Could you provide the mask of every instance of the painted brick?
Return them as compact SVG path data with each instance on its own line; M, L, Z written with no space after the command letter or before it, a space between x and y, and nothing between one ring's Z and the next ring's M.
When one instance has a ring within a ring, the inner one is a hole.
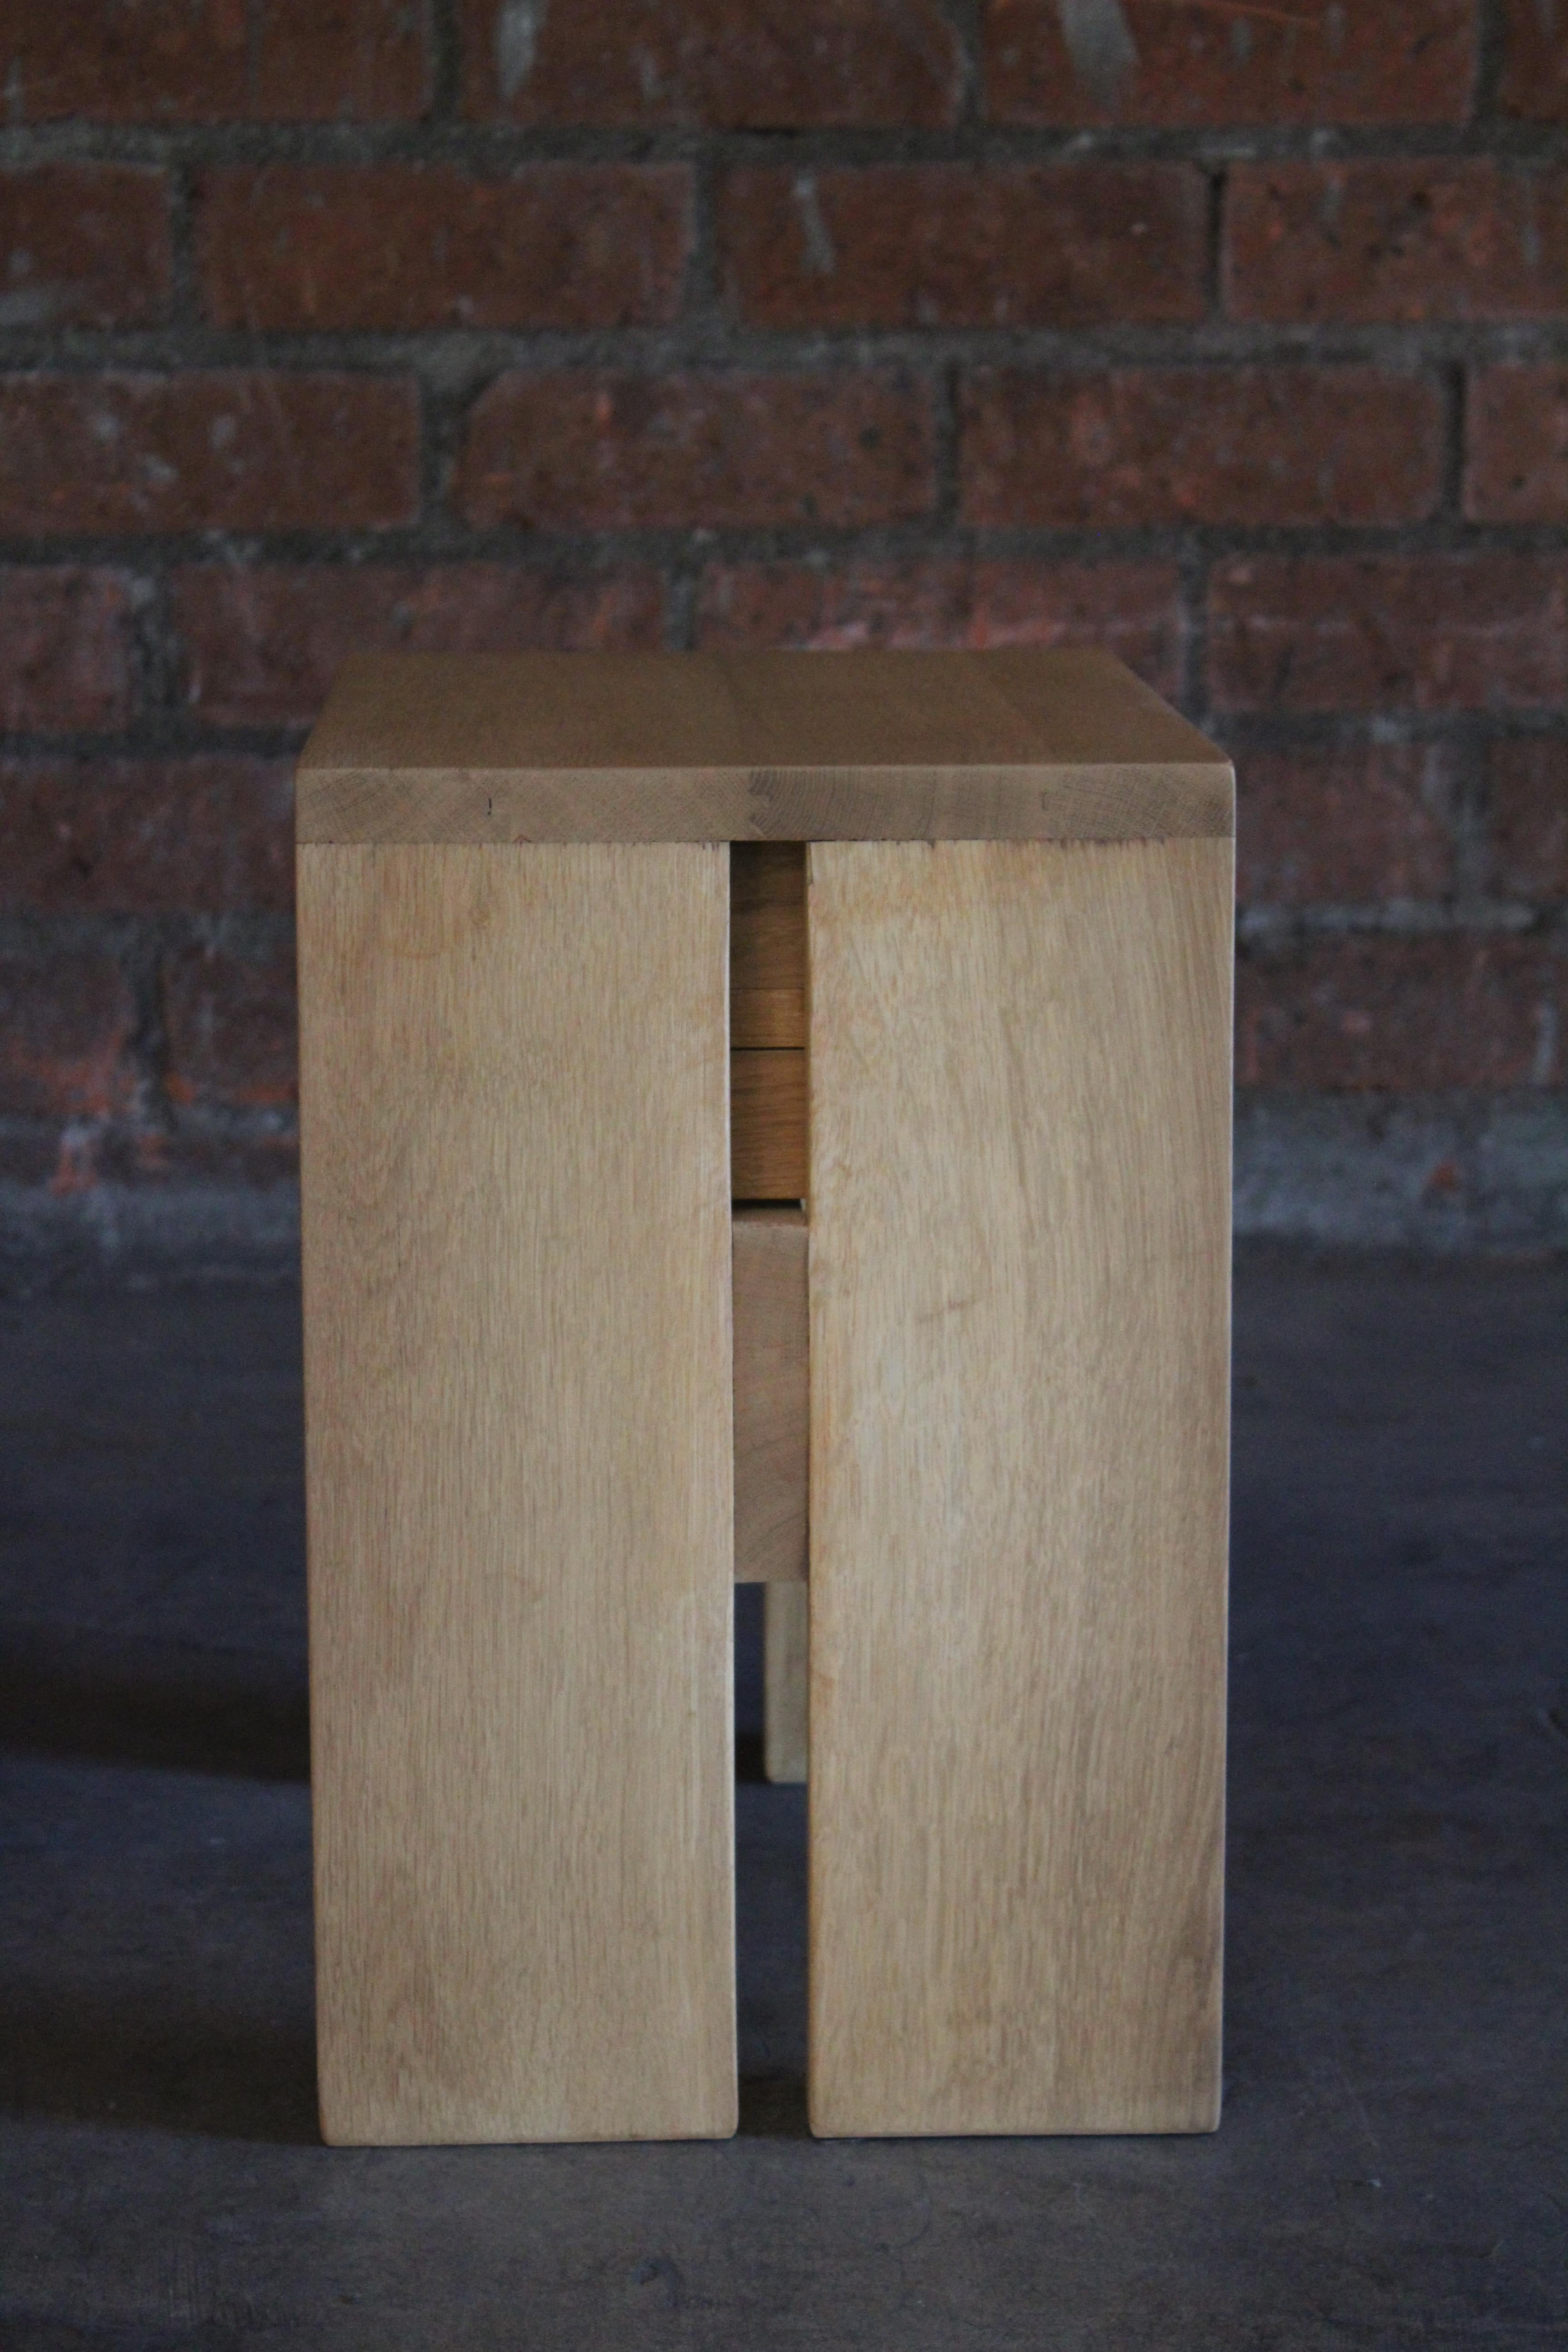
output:
M157 324L166 316L170 302L171 269L167 184L162 172L129 165L50 164L0 171L0 329L55 330L67 326L110 327Z
M234 371L171 375L110 373L96 376L40 373L0 377L0 530L37 533L387 527L410 520L416 510L419 422L417 391L410 380L357 375Z
M928 394L889 375L650 376L604 373L503 376L476 404L457 486L458 508L471 523L548 530L816 526L854 528L913 517L929 509L934 494L934 439Z
M236 1109L287 1108L297 1100L297 995L293 953L280 950L269 956L245 959L216 947L194 945L169 957L164 967L163 993L170 1097L178 1105Z
M1568 695L1568 556L1486 552L1468 555L1235 559L1216 568L1210 592L1209 633L1211 692L1216 707L1231 709L1498 710L1554 707Z
M293 896L291 771L286 762L213 755L177 761L12 761L0 764L0 909L9 913L153 913L291 908Z
M277 565L251 569L210 565L182 567L172 575L173 611L185 653L187 700L216 726L305 726L315 720L338 667L353 653L373 651L652 650L663 642L663 577L653 569L558 572L471 562L431 567Z
M1194 521L1252 525L1413 520L1430 513L1440 491L1442 406L1433 386L1418 379L1363 368L1313 370L1292 368L1121 369L1104 374L1032 374L1012 370L977 373L965 388L962 411L961 498L964 520L984 528L1030 524L1073 528L1131 527Z
M712 565L702 579L699 600L696 640L701 648L797 647L846 651L872 646L900 649L972 648L1016 645L1098 646L1116 654L1162 693L1177 693L1184 634L1176 568L1153 562L1051 566L1021 562L940 560L897 562L861 561L837 572L805 563Z
M1237 1076L1239 1084L1332 1090L1380 1089L1397 1093L1558 1086L1563 1082L1563 1030L1568 1009L1568 961L1537 941L1448 936L1424 939L1358 938L1325 941L1288 959L1243 958L1237 971Z
M1568 366L1488 368L1476 372L1470 379L1468 402L1465 511L1474 520L1568 524Z
M571 5L520 7L497 0L459 0L463 104L470 117L503 115L520 123L670 124L735 130L795 129L839 125L937 127L955 120L963 82L957 37L938 0L574 0Z
M0 28L0 78L13 119L30 122L80 117L100 121L321 121L414 117L424 111L429 86L429 10L422 0L71 0L68 6L16 5L8 9Z
M1196 170L1178 163L975 168L946 163L794 170L744 169L731 173L721 186L718 217L721 276L731 308L746 321L771 328L1083 325L1201 320L1205 310L1207 185Z
M1247 753L1238 760L1237 896L1244 904L1286 907L1441 898L1454 888L1454 838L1440 814L1446 756L1439 746L1408 744Z
M1296 161L1237 166L1230 174L1225 211L1223 273L1226 307L1237 319L1279 322L1332 320L1361 322L1485 321L1559 316L1568 305L1568 173L1477 159L1381 160L1336 164Z
M1490 830L1493 887L1500 893L1537 902L1568 899L1568 741L1558 739L1508 740L1492 746L1489 761Z
M994 120L1042 125L1084 126L1110 122L1174 128L1237 125L1458 121L1467 116L1474 74L1477 12L1472 0L1376 0L1375 6L1218 7L1173 0L1121 0L1121 17L1131 42L1122 52L1089 33L1069 43L1058 0L987 0L982 20L986 110Z
M0 569L0 729L9 731L116 728L129 720L132 701L130 637L132 597L130 582L118 572L77 566L40 566Z
M676 316L690 232L690 174L684 166L545 163L491 178L444 166L280 167L211 173L199 191L198 243L205 304L216 324L257 331L411 330L447 326L583 329L660 323Z
M1507 114L1535 121L1568 120L1568 13L1557 0L1500 0L1504 49L1498 94L1499 107Z
M77 1118L110 1117L127 1108L132 1099L134 1080L127 1057L134 1023L134 1004L121 972L110 957L91 953L58 952L41 960L0 951L0 1115Z

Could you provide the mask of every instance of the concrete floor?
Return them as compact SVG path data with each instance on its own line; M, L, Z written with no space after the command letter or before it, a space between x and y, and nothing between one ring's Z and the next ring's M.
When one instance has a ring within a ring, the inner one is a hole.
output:
M586 2347L1173 2347L1211 2352L1568 2344L1568 1269L1256 1260L1239 1274L1226 2120L1196 2140L814 2143L804 2124L804 1796L746 1780L739 1790L742 2125L731 2145L450 2151L328 2152L314 2130L296 1300L264 1289L37 1300L0 1311L5 1913L0 1936L0 2345L5 2352ZM742 1769L755 1769L755 1615L739 1675Z

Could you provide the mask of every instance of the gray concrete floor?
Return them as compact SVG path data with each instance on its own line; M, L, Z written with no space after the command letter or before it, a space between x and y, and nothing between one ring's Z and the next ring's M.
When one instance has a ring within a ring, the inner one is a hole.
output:
M264 1289L58 1298L0 1309L5 1914L0 1937L0 2347L10 2352L162 2352L162 2347L1203 2347L1203 2352L1568 2343L1568 1268L1299 1262L1246 1259L1238 1284L1226 2114L1218 2135L1199 2140L813 2142L804 2115L804 1797L746 1779L739 1790L742 2125L730 2145L366 2152L324 2150L314 2132L296 1300ZM748 1618L740 1680L742 1772L755 1771L755 1617Z

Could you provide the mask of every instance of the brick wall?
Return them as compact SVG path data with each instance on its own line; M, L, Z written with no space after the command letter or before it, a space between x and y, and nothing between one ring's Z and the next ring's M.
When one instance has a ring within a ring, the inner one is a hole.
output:
M289 761L348 648L1106 642L1236 751L1241 778L1238 1064L1243 1220L1267 1228L1501 1239L1568 1238L1564 990L1568 875L1568 6L1560 0L85 0L0 19L0 1171L15 1232L58 1211L110 1236L138 1214L214 1234L210 1202L266 1202L294 1165Z

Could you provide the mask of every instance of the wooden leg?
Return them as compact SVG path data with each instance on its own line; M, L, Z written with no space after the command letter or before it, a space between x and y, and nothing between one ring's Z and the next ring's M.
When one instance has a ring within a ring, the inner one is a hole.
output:
M726 1097L726 855L721 847L511 845L302 846L299 872L304 1109L304 1242L319 2062L323 2132L335 2143L721 2137L736 2124L732 1905L731 1242Z
M807 1778L808 1742L809 1587L805 1582L770 1584L764 1588L764 1772L772 1783L804 1783Z
M810 2105L822 2134L1184 2131L1213 2127L1218 2109L1227 1481L1229 1063L1232 889L1229 842L837 844L810 851L811 1918Z

